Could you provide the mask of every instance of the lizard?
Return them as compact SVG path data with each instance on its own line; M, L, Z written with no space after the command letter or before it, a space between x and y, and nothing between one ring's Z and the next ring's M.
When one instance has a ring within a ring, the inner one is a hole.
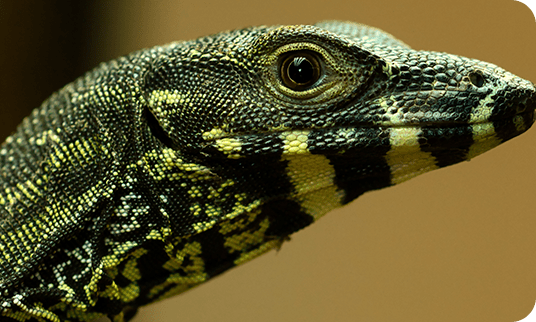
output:
M446 53L414 50L388 33L365 25L349 22L328 21L310 25L286 25L251 27L138 51L100 65L52 95L28 116L0 147L0 321L90 321L107 315L112 321L128 321L136 314L136 308L183 292L271 250L280 248L289 236L311 224L333 209L347 204L364 193L398 184L424 173L473 158L528 130L534 122L536 91L534 84L490 63Z

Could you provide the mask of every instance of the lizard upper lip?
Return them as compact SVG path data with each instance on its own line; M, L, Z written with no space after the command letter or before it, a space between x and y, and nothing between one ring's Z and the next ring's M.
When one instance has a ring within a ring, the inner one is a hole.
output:
M440 122L434 121L414 123L408 122L409 123L391 124L375 124L369 123L353 124L316 128L302 128L279 130L267 131L249 132L229 133L225 135L203 140L207 143L223 139L238 138L244 137L259 136L259 137L285 133L296 131L327 131L356 129L373 128L407 128L438 127L454 129L455 128L463 128L480 124L492 123L495 120L486 120L473 123L449 121ZM533 112L531 111L525 111L516 115L526 115Z
M288 132L297 131L327 131L341 129L378 128L403 128L428 127L459 128L495 122L510 121L519 116L524 117L533 114L536 109L536 97L531 97L512 103L510 108L508 108L511 112L495 115L485 119L474 122L470 122L463 120L427 119L419 119L415 121L408 120L397 123L391 123L387 121L383 122L368 122L358 121L352 124L351 121L344 124L323 127L301 128L269 129L252 132L244 132L226 133L222 135L204 139L203 141L207 143L216 141L216 140L254 136L266 136Z

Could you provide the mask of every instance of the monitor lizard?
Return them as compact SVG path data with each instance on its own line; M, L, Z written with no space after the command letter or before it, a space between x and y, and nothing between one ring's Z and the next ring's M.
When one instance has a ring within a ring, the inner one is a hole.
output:
M0 321L90 321L105 315L114 321L129 321L138 307L185 291L270 250L280 248L290 235L314 222L329 211L352 201L363 193L401 183L423 173L472 158L528 130L533 123L536 98L535 85L489 63L444 53L412 50L407 44L378 29L355 23L328 21L313 25L265 26L248 28L141 50L101 65L58 91L32 112L0 148Z

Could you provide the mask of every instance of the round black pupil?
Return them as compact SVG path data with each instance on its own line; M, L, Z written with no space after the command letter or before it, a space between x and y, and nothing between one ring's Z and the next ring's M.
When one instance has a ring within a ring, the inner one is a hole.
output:
M305 57L298 57L293 58L292 62L288 65L288 75L289 79L298 84L306 84L312 81L314 77L314 68L310 61Z

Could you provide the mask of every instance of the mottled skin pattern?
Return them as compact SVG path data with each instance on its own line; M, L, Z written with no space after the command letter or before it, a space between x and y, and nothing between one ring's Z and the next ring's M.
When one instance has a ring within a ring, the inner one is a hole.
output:
M364 192L397 184L425 172L469 159L527 130L533 122L536 97L534 85L488 63L443 53L416 51L380 30L352 23L328 22L310 26L279 26L250 28L139 51L102 65L55 93L28 117L0 148L0 321L89 321L104 315L117 322L130 319L138 307L184 291L274 248L278 248L291 234L307 226L332 209L352 201ZM286 62L296 62L295 58L309 58L312 82L305 84L286 74Z

